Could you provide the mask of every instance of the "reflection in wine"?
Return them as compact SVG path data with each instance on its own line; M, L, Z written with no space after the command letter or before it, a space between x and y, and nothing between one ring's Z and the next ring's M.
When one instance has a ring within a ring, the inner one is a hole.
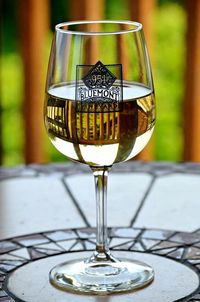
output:
M73 95L74 86L69 84L65 84L61 86L51 88L46 97L46 109L47 111L45 115L46 127L52 142L59 151L74 160L94 166L104 166L127 160L137 154L144 147L151 136L155 122L155 117L154 96L152 91L148 88L135 83L129 83L123 89L124 98L123 103L123 111L119 112L79 112L76 108L76 102Z

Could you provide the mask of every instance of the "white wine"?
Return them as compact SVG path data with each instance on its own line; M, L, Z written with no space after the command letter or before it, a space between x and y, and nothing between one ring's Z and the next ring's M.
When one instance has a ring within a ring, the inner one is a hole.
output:
M148 88L137 83L130 83L126 82L123 87L123 110L119 112L79 112L76 108L77 103L75 99L75 88L74 84L63 83L54 87L50 88L46 96L44 115L45 119L45 125L49 136L54 146L62 153L71 159L77 161L93 166L110 166L115 163L125 161L137 155L145 146L151 137L155 123L155 103L153 91Z

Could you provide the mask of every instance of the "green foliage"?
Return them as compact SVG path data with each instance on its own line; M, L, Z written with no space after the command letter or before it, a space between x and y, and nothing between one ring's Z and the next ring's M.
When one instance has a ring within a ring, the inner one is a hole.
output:
M180 5L169 3L158 8L155 17L155 28L157 40L155 47L155 57L156 61L154 73L154 78L157 101L157 114L156 139L156 159L161 160L181 160L183 140L182 117L182 105L184 90L183 80L184 68L185 46L184 41L185 27L185 13L183 9Z
M128 1L120 0L108 0L106 1L105 2L106 6L105 7L105 19L118 20L125 20L130 19L129 14Z
M3 110L2 119L2 123L3 127L2 131L3 141L3 165L14 165L23 162L23 132L22 107L21 103L22 93L22 82L23 82L21 69L22 67L20 57L17 53L13 53L7 52L1 59L2 84L2 88L1 92L2 100L1 105Z

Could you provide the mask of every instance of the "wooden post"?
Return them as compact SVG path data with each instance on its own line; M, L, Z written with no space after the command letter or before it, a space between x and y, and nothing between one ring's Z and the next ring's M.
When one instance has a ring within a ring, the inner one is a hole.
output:
M71 9L71 19L74 20L98 20L103 19L104 13L104 0L73 0L75 1L70 1Z
M45 85L44 68L44 49L46 40L49 21L49 0L21 0L19 8L20 22L20 28L22 52L22 56L24 72L24 110L25 132L25 159L26 163L39 162L43 162L45 158L44 154L43 137L43 105Z
M0 165L2 165L3 159L3 147L2 130L3 125L2 122L2 100L1 102L2 96L2 59L0 56ZM0 0L0 55L2 55L2 13L3 5L2 0Z
M71 9L71 19L74 20L102 20L104 15L104 0L78 0L74 1L70 1ZM86 62L86 64L94 64L98 61L99 55L99 45L97 37L93 36L88 39L87 44L87 54L85 58ZM93 24L93 30L99 31L98 30L99 24ZM89 114L87 114L87 120L89 124ZM96 118L96 117L95 113L93 116L94 122ZM82 118L80 113L80 115L80 122Z
M132 22L133 21L137 21L143 24L143 28L147 45L149 51L151 62L153 61L152 54L153 56L153 35L154 37L153 30L153 21L152 17L156 3L156 0L129 0L130 14ZM145 160L151 160L155 157L154 156L153 144L152 139L145 149L137 156L136 155L136 159Z
M152 52L153 36L153 18L152 18L154 11L156 3L156 0L129 0L131 21L137 21L143 24L143 28L145 36L145 37L149 51Z
M102 20L104 15L104 0L75 0L77 1L72 1L70 2L71 8L71 19L74 20ZM97 62L99 55L98 57L99 50L98 39L94 36L88 40L87 45L87 54L86 58L87 64L94 64ZM99 25L97 24L93 24L93 29L97 31L98 31Z
M200 162L200 0L186 0L187 18L187 35L186 39L187 47L186 61L185 80L185 88L184 111L184 160L191 161L195 161Z

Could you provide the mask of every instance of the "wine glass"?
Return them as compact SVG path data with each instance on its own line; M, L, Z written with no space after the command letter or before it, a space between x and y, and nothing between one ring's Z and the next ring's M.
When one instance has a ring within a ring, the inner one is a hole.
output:
M45 124L48 135L54 146L62 153L72 160L89 165L93 173L95 181L97 218L96 251L86 259L82 259L81 251L78 259L59 264L50 271L50 282L58 288L78 293L107 294L118 292L123 292L142 287L150 283L154 277L154 271L149 265L132 259L116 259L110 251L108 246L106 213L107 183L108 173L113 164L125 161L133 157L143 149L151 137L155 123L155 102L150 64L141 23L127 21L107 21L80 21L63 23L56 25L48 69L44 113Z

